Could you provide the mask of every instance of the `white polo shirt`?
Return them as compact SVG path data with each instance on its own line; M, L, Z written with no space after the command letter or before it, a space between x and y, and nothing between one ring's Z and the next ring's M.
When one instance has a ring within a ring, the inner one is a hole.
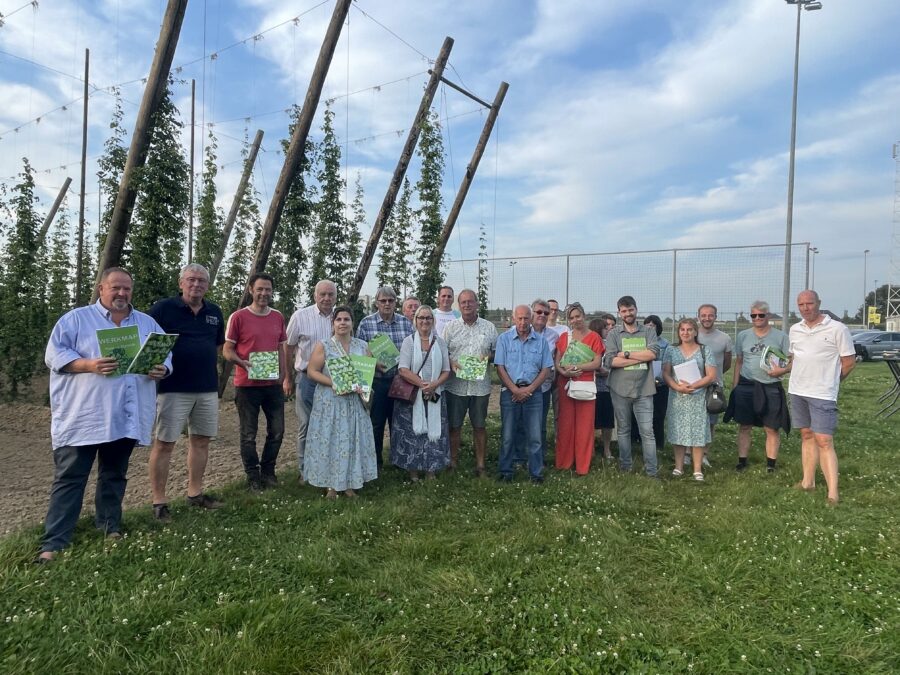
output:
M842 323L834 320L825 314L823 320L810 329L803 320L790 328L789 339L793 362L789 383L789 393L822 400L837 401L841 370L841 357L856 355L849 329Z

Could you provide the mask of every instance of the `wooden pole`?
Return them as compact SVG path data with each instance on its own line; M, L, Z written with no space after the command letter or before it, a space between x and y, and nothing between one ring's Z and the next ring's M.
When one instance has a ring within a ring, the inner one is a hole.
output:
M89 86L89 49L85 49L85 64L83 90L83 118L82 141L79 204L79 218L77 231L75 288L74 303L76 307L82 305L81 290L83 283L83 261L85 218L86 162L88 126Z
M210 278L209 283L211 287L214 283L220 266L223 259L236 217L241 205L264 134L263 129L257 131L244 165L243 172L230 210L225 222L220 242L214 258L211 262L209 272Z
M38 238L38 242L43 241L67 191L73 179L67 177L43 223Z
M280 175L276 184L269 210L261 231L260 239L251 264L248 277L265 269L290 186L301 165L309 132L338 40L352 0L337 0L310 81L301 111L295 126ZM223 365L219 383L219 397L223 394L233 365L226 360ZM248 305L251 299L249 292L246 287L237 307Z
M348 301L351 306L357 299L371 264L378 244L386 223L390 215L420 134L421 127L428 113L454 42L452 38L446 37L436 60L431 70L431 76L425 90L413 124L410 129L405 143L381 207L374 223L372 231L350 289Z
M144 166L152 132L152 119L166 91L167 81L185 13L188 0L169 0L162 23L153 61L140 107L138 111L131 143L110 222L104 248L100 257L97 272L97 283L103 270L120 262L136 198L136 191L133 181L134 171ZM96 286L92 298L97 298Z
M465 175L460 185L454 202L449 212L440 236L439 240L432 253L430 263L435 268L439 265L452 232L488 142L507 91L509 85L505 82L501 82L492 105L470 162L467 166Z
M193 246L194 199L195 144L195 88L196 82L194 78L191 81L191 120L190 143L190 182L189 205L188 240L187 260L188 264L192 264Z

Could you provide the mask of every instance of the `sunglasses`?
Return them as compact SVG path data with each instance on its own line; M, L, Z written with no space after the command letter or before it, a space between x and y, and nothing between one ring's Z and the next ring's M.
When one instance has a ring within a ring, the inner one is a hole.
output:
M388 303L388 304L397 302L395 298L381 298L376 301L376 302L381 303Z
M420 316L416 318L419 320L426 321L433 321L433 317L431 316Z
M536 310L535 309L534 314L541 315L549 315L550 312L549 311L541 310Z
M751 313L750 316L753 319L766 318L768 314L764 313Z

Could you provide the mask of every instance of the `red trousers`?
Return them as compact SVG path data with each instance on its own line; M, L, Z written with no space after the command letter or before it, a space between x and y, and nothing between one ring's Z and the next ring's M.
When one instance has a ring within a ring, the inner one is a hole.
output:
M568 396L564 387L560 387L557 426L556 457L555 464L557 469L571 469L574 464L577 475L585 475L589 471L594 449L594 429L595 401L576 401Z

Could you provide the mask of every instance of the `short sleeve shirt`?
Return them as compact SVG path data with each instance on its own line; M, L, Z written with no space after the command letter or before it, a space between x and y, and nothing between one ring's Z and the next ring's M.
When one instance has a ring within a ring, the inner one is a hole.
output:
M724 354L733 352L733 342L731 336L724 332L718 329L714 329L709 333L699 332L697 338L697 342L708 347L712 352L717 364L718 369L717 374L717 381L721 386L723 383L723 378Z
M841 357L853 356L855 351L848 327L826 315L823 320L811 328L801 321L790 328L790 350L793 355L793 362L789 384L789 393L807 397L831 401L837 401L841 370Z
M225 323L219 306L205 300L197 313L179 296L160 300L148 311L166 333L177 333L179 337L172 350L173 374L159 382L158 393L184 392L189 393L214 392L218 390L218 348L225 342Z
M778 382L780 378L773 377L760 367L760 354L766 346L773 347L787 355L790 350L790 346L788 336L780 330L771 327L767 334L761 337L757 336L755 331L751 328L740 332L735 343L735 352L742 357L742 363L740 375L745 378L768 384Z
M546 340L532 329L525 341L518 338L517 328L513 327L501 334L498 338L494 363L505 368L510 378L514 383L518 381L532 382L539 374L543 368L550 368L553 364L549 346Z
M468 324L461 318L450 322L445 329L443 337L447 345L451 362L458 362L461 355L489 358L496 346L498 335L495 326L490 322L478 316L473 324ZM459 396L485 396L491 393L490 368L483 379L478 381L461 380L453 374L446 384L447 391Z
M332 320L333 314L324 314L313 304L294 312L289 321L286 332L288 346L297 347L294 366L296 371L302 371L306 369L314 347L318 342L328 340L332 334Z
M287 339L283 316L279 311L272 309L265 315L259 315L252 312L248 306L233 313L229 319L226 334L226 340L235 344L235 350L240 359L247 360L252 352L277 352ZM270 386L278 382L267 380L250 380L247 375L247 370L237 364L235 368L234 383L235 387L248 386ZM279 373L283 377L285 373Z

